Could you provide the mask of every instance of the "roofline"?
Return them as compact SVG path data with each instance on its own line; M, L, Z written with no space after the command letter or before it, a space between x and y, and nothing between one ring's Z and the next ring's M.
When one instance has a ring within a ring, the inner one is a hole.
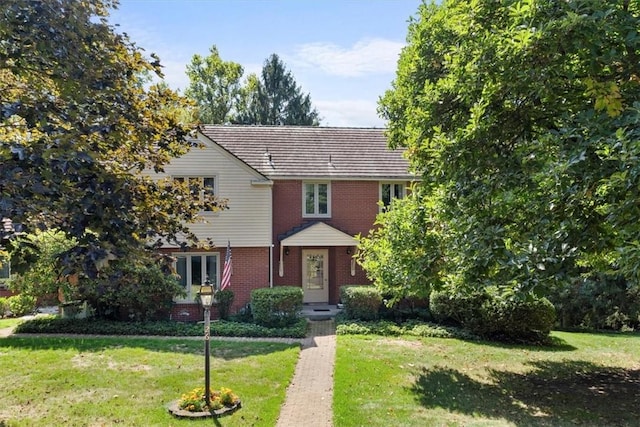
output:
M270 181L270 178L251 166L246 162L208 136L203 133L200 129L200 126L198 126L197 131L197 136L201 136L205 139L211 142L228 154L244 165L256 174L266 181Z
M405 176L373 176L369 175L363 176L335 176L325 175L311 176L289 175L269 175L269 179L273 181L282 180L304 180L313 181L311 180L349 181L357 180L362 181L415 181L418 179L415 175Z

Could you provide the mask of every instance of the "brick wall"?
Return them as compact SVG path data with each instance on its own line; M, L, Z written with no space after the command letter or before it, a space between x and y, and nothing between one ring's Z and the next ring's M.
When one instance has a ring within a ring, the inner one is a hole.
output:
M273 185L274 226L273 230L274 252L274 285L283 285L300 286L302 282L302 247L289 247L289 255L283 255L284 267L284 277L277 275L280 250L278 236L287 232L293 228L318 219L302 218L302 181L288 180L277 180ZM372 228L379 209L377 205L379 198L379 183L375 181L331 181L331 218L320 219L324 222L350 235L362 234L367 235ZM355 276L351 276L351 254L346 253L347 247L311 248L304 249L329 249L329 279L330 283L329 302L335 304L339 300L339 286L351 284L365 284L370 283L363 271L356 263Z
M234 293L234 301L231 308L231 313L235 313L250 301L250 294L253 289L269 286L269 248L252 247L248 248L232 246L233 266L233 273L230 288ZM199 321L203 319L203 312L200 304L186 303L175 303L172 309L171 318L178 321ZM222 270L226 252L226 247L219 247L210 252L220 253L220 269ZM219 317L216 307L212 307L211 316L214 319ZM172 253L177 249L162 249L166 253Z

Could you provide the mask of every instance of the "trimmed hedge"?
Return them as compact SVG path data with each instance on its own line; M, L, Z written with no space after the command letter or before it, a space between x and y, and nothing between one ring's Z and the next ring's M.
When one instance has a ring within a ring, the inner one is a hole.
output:
M56 333L67 334L114 335L171 336L181 337L188 336L202 336L204 332L202 323L185 323L170 321L127 322L96 319L66 319L50 316L52 317L39 317L22 323L15 328L15 333L27 333L50 334ZM307 325L306 319L300 319L289 327L281 328L269 328L254 324L233 322L221 320L211 323L211 336L230 337L259 337L302 338L306 337Z
M437 292L433 291L430 300L432 314L440 322L457 324L476 334L488 338L512 341L522 340L527 341L537 341L548 336L555 322L555 308L547 298L513 299L499 299L481 291L470 294L449 294L443 291Z
M251 308L254 321L260 325L267 327L282 327L292 325L299 319L303 304L303 291L301 287L285 286L279 286L272 288L264 288L256 289L251 292Z
M374 286L368 285L347 285L340 288L340 299L344 306L344 311L348 319L373 320L378 318L380 309L382 305L382 297L379 291Z
M9 306L8 299L4 297L0 297L0 318L5 317L9 312Z

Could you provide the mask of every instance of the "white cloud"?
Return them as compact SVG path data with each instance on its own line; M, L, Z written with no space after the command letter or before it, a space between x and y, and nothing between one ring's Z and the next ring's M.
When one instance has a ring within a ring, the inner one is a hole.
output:
M314 102L314 106L318 109L321 117L321 125L335 127L376 127L381 128L386 126L384 120L377 116L376 110L377 106L376 101L360 100L321 100Z
M368 74L383 74L395 72L399 55L405 44L378 38L360 40L350 48L344 48L332 43L313 43L297 46L295 60L299 65L321 69L328 74L347 77L356 77Z

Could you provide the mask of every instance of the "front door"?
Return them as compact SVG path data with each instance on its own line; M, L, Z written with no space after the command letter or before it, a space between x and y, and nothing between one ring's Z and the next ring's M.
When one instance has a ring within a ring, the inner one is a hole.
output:
M303 303L328 303L329 297L328 268L328 250L302 250L302 256L303 292L304 292Z

